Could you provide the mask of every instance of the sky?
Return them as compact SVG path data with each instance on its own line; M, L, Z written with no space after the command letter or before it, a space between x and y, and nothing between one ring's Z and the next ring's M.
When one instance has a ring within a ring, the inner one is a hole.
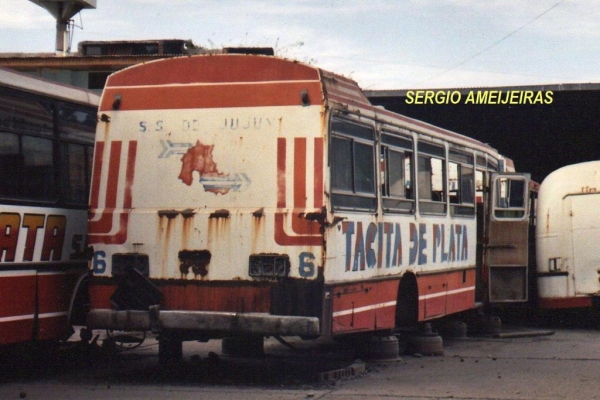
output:
M160 39L191 39L196 45L211 49L235 46L265 46L275 48L276 55L301 61L355 79L364 90L385 90L506 86L600 82L600 0L278 0L97 0L97 9L84 10L74 17L73 50L80 41L98 41ZM48 11L28 0L0 0L0 53L21 52L53 52L55 45L55 21Z

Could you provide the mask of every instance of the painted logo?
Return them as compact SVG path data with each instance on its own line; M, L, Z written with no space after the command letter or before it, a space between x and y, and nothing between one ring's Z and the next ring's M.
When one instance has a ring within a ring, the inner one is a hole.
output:
M211 192L217 194L227 194L230 190L234 191L238 191L244 188L250 184L250 180L246 174L242 173L226 174L219 171L216 163L213 158L213 153L214 145L205 145L198 140L194 146L190 146L181 159L182 165L180 173L178 177L184 184L191 186L194 180L193 173L197 171L200 177L199 180L206 192Z

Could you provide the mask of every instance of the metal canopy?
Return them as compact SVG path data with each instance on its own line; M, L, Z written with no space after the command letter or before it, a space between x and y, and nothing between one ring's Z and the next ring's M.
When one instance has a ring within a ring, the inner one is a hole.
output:
M29 0L32 2L44 8L59 22L66 22L83 9L97 8L96 7L97 0Z
M56 20L56 53L64 55L67 50L68 28L69 20L83 9L96 8L96 0L29 0L34 3L46 9Z

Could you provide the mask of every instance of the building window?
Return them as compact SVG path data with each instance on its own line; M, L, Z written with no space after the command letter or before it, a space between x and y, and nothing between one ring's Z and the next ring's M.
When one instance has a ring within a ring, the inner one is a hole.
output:
M97 90L101 90L105 87L106 81L108 77L112 72L90 72L88 75L88 89Z
M97 56L106 55L106 51L103 51L103 47L99 45L91 45L87 46L84 46L84 55L87 56Z

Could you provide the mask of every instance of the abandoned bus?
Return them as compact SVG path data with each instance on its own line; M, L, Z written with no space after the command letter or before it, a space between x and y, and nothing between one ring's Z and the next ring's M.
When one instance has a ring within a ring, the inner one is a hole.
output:
M102 94L90 201L89 242L93 249L89 329L160 332L160 348L177 351L183 340L198 340L239 335L332 336L392 330L475 308L482 302L525 301L527 297L527 176L514 174L513 162L476 140L372 106L354 81L311 66L274 57L245 55L210 55L167 59L134 66L111 75Z
M549 174L541 184L538 196L538 220L536 231L538 306L546 309L591 307L600 305L600 255L598 251L598 241L600 234L600 161L591 161L563 167Z
M74 297L74 288L81 275L87 273L87 261L84 257L88 199L97 111L100 97L87 91L46 81L0 68L0 170L2 174L0 187L0 345L49 340L57 340L70 336L69 310Z

